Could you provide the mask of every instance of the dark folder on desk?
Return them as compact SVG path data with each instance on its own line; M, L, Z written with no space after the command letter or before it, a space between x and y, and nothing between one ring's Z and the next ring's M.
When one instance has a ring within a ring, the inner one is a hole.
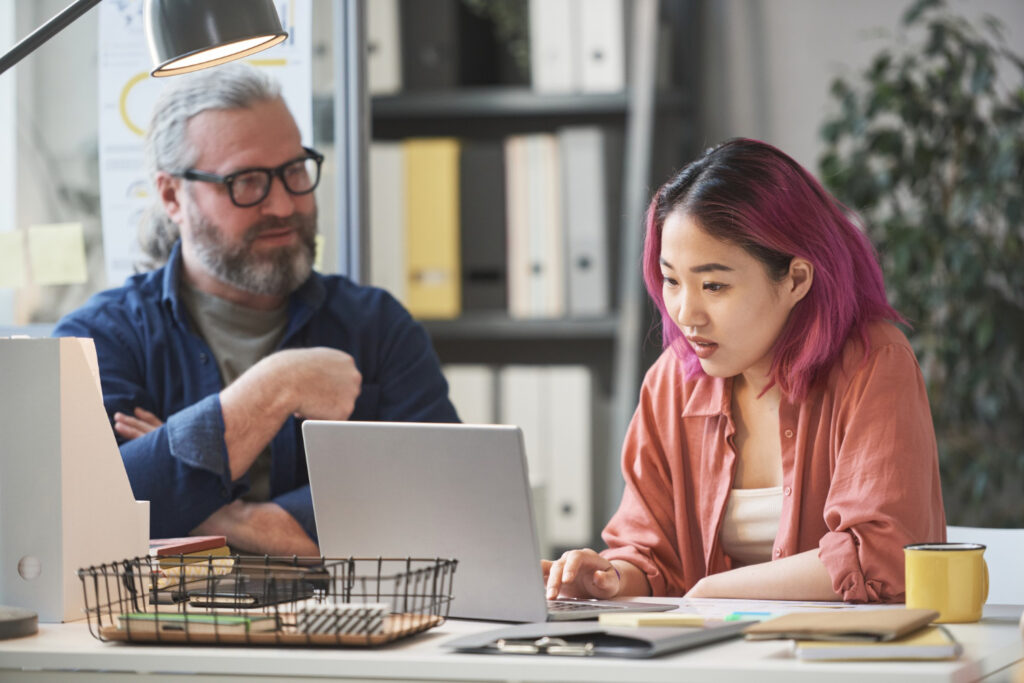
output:
M579 622L547 622L526 624L497 629L462 637L443 643L443 647L466 653L493 654L532 654L637 658L647 658L692 648L740 636L747 622L725 622L699 627L611 627Z

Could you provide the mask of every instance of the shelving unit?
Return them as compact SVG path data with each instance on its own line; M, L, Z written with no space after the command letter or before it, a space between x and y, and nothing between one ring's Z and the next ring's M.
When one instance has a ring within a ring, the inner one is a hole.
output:
M611 315L597 318L520 320L501 312L469 312L454 320L422 320L443 363L524 364L585 364L593 371L595 430L592 474L594 483L593 540L599 543L599 532L621 498L620 447L637 399L642 369L658 351L659 335L648 335L650 313L641 284L640 261L643 216L652 186L686 159L693 146L692 65L696 57L679 52L697 43L686 38L696 33L696 1L681 0L662 7L658 0L627 0L627 90L603 94L548 94L521 87L482 87L431 92L417 91L369 98L363 82L358 84L363 100L349 104L348 128L365 116L366 127L357 136L362 169L370 141L424 137L493 138L525 133L554 131L566 125L598 125L622 131L624 140L621 197L617 198L617 224L609 225L613 235L609 276L614 284ZM655 83L659 50L659 13L667 15L675 38L673 64L688 69L682 84L658 93ZM367 280L367 224L344 224L366 210L345 214L339 209L340 239L345 240L363 281ZM365 20L365 6L351 7L367 0L335 0L349 10L343 14L347 39L363 46L366 38L348 22ZM366 187L349 177L347 194L365 203ZM338 107L337 96L333 102L316 102L325 122L328 107ZM655 150L655 133L660 129L669 131L664 140L660 136ZM344 130L334 115L336 137ZM352 74L349 66L334 71Z

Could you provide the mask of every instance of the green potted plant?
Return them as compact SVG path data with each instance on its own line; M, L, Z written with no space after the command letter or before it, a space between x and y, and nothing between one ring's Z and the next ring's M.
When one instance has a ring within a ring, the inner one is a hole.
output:
M1008 47L999 21L988 16L976 24L951 12L941 0L920 0L907 10L892 44L878 52L867 69L855 79L836 78L830 90L836 109L820 130L826 146L819 163L821 178L837 197L857 213L879 252L892 303L913 325L908 334L924 372L937 433L948 522L972 526L1024 526L1024 61Z

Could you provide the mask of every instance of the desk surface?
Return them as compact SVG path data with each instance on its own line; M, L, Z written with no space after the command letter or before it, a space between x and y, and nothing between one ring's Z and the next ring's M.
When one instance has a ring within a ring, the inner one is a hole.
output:
M757 683L780 681L848 681L855 683L888 681L972 681L987 677L999 681L1018 681L1024 653L1018 622L1021 606L986 606L985 618L977 624L949 626L966 650L960 660L949 662L893 662L809 663L791 658L789 641L730 641L650 660L499 655L455 654L440 646L449 638L498 627L493 623L452 620L429 632L377 649L324 649L306 648L157 646L102 643L91 636L85 623L41 624L38 635L0 642L0 680L36 681L92 673L97 681L112 678L117 674L164 674L169 680L185 672L216 676L273 677L308 681L326 677L346 679L480 681L704 681L748 683L756 676Z

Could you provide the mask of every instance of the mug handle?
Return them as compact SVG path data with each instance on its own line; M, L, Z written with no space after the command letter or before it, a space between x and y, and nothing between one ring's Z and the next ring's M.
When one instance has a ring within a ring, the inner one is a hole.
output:
M983 605L987 602L989 590L989 573L986 561L982 557L982 566L984 571L983 590L983 596L982 603Z

